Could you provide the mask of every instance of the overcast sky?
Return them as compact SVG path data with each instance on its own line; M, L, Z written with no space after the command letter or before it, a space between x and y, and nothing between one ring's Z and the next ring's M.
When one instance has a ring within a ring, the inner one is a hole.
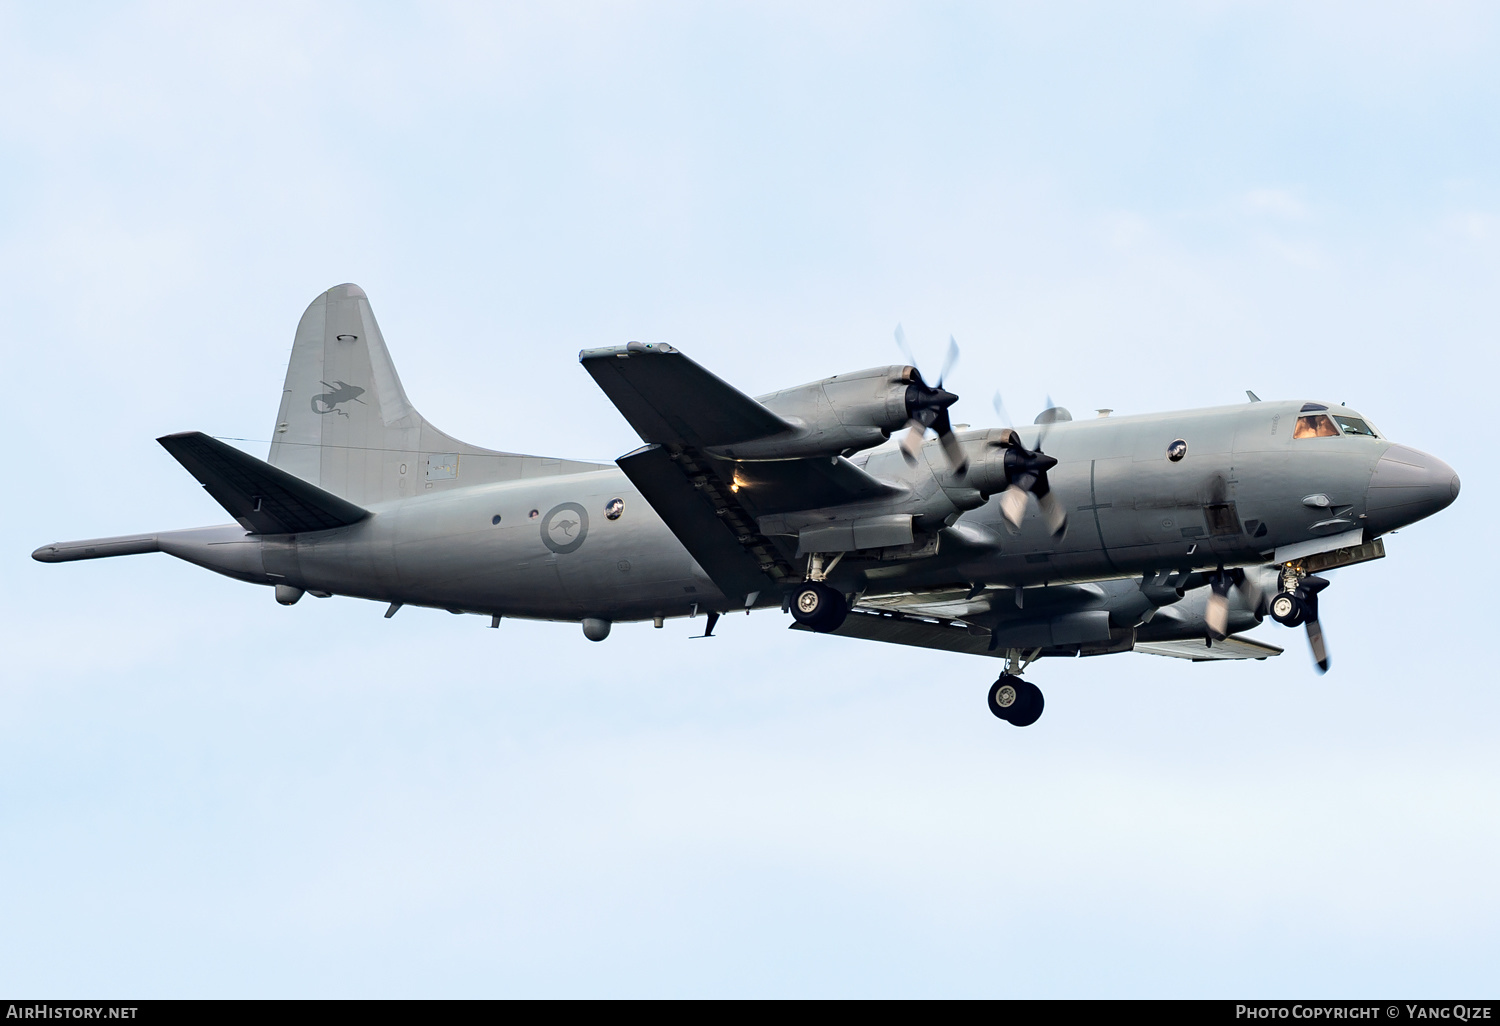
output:
M0 516L0 992L66 996L833 995L1470 997L1492 993L1500 954L1500 759L1492 650L1496 584L1494 395L1500 248L1500 18L1492 4L1191 4L0 4L0 342L12 455ZM1026 421L1052 396L1081 416L1103 406L1126 414L1272 398L1347 400L1392 438L1443 457L1465 483L1454 507L1389 539L1387 560L1339 571L1321 604L1335 667L1317 677L1298 631L1257 629L1288 653L1265 662L1205 666L1141 655L1037 663L1047 715L1020 731L984 711L995 662L793 633L778 612L726 618L715 641L689 641L703 621L624 625L595 645L573 625L487 621L339 598L282 608L260 589L158 555L50 566L28 558L44 542L219 523L228 518L153 438L196 428L265 452L297 317L320 290L347 280L366 288L412 402L446 432L490 448L612 461L639 441L575 361L580 348L664 339L752 394L897 359L895 323L935 365L951 332L962 346L954 419L989 425L994 390Z

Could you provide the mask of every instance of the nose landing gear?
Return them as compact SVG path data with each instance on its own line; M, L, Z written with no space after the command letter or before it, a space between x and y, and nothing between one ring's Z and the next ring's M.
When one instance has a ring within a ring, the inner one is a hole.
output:
M1282 571L1282 591L1271 600L1269 610L1273 619L1289 628L1306 624L1308 640L1318 672L1326 672L1330 664L1326 643L1318 619L1318 595L1331 584L1327 579L1309 574L1289 564Z
M1325 578L1308 575L1295 580L1291 587L1278 593L1270 603L1270 613L1277 622L1289 627L1294 627L1318 620L1318 594L1331 583Z

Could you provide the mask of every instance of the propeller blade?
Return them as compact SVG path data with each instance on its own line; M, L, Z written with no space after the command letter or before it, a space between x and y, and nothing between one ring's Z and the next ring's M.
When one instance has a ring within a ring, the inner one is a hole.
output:
M895 329L894 336L897 344L909 365L916 367L916 360L907 342L904 330L899 322Z
M947 460L954 473L960 477L966 474L968 467L968 462L962 446L952 431L950 430L945 432L940 432L939 437Z
M1209 579L1210 591L1207 601L1205 619L1209 635L1212 640L1221 640L1228 636L1229 592L1243 576L1243 572L1239 570L1226 571L1221 563L1218 569Z
M1307 636L1315 663L1320 673L1326 673L1330 666L1330 662L1322 629L1318 620L1312 619L1306 622Z
M1205 615L1205 621L1211 638L1215 640L1221 640L1228 636L1228 616L1229 606L1227 594L1222 594L1215 590L1211 590L1207 603Z
M938 412L932 422L932 426L938 436L950 467L956 475L961 476L967 472L968 462L962 446L954 434L948 410L944 408Z
M926 428L919 420L914 418L908 421L906 433L902 437L900 444L901 451L908 464L916 464L917 455L921 450L925 436Z
M999 503L1002 514L1012 528L1019 529L1026 511L1029 490L1027 486L1029 475L1010 485L1000 496Z
M954 338L950 334L950 343L935 387L940 388L955 364L959 355L959 348Z
M1039 507L1052 535L1057 538L1065 533L1067 525L1067 518L1065 510L1057 498L1049 490L1044 492L1037 491Z
M1254 576L1241 569L1237 569L1232 572L1236 589L1240 592L1249 607L1257 613L1263 613L1266 599L1264 591Z
M996 391L993 397L993 405L1002 426L1010 430L1013 423L1010 418L1005 408L999 391Z

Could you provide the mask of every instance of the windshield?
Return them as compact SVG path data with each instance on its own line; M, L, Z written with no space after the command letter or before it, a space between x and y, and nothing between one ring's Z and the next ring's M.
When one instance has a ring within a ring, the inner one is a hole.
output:
M1334 415L1334 419L1346 435L1359 435L1373 437L1377 437L1376 432L1361 418Z
M1298 416L1293 435L1294 439L1299 439L1317 437L1336 437L1340 433L1330 417L1322 414Z

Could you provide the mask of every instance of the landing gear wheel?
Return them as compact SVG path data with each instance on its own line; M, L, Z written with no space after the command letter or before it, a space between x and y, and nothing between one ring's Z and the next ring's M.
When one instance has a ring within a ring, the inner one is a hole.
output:
M988 706L993 715L1003 720L1010 721L1014 710L1021 697L1021 692L1017 685L1023 684L1021 679L1008 674L1002 674L989 689Z
M1044 698L1042 692L1036 685L1023 680L1019 682L1023 693L1020 703L1020 709L1012 713L1010 721L1013 725L1020 727L1028 726L1036 722L1042 714L1044 709Z
M1011 674L1002 674L989 689L988 703L990 710L996 717L1018 726L1027 726L1033 724L1042 715L1045 699L1037 686Z
M1270 612L1273 618L1279 623L1289 627L1295 627L1302 623L1305 617L1305 610L1303 602L1292 592L1281 592L1272 599L1270 606Z
M848 613L848 604L843 595L825 583L819 582L806 582L792 595L791 612L796 621L819 633L832 632L842 625Z

